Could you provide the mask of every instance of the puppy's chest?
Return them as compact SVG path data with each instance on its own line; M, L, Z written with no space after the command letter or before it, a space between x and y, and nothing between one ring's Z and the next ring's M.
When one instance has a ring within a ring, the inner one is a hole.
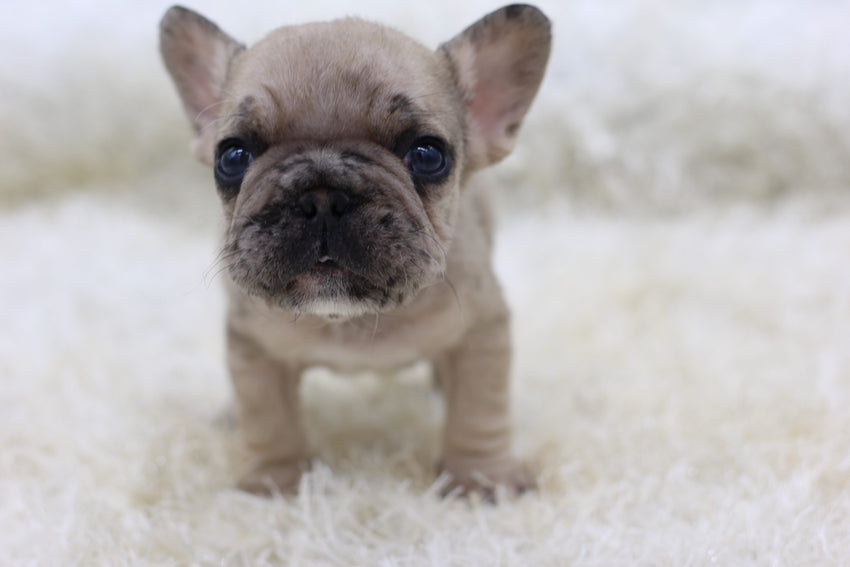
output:
M291 314L268 312L264 315L241 321L240 325L254 337L273 358L300 366L327 366L340 371L387 370L402 367L423 359L431 359L459 343L465 331L463 314L456 304L449 302L437 302L414 312L403 311L380 315L369 315L345 322L331 322L312 317L293 318Z
M423 359L430 359L449 348L459 340L459 333L453 332L451 327L437 324L430 319L404 325L395 324L382 329L380 318L377 323L377 329L359 328L355 330L343 327L328 327L306 340L306 347L302 352L303 360L306 365L325 365L341 371L373 370L387 370L402 367Z

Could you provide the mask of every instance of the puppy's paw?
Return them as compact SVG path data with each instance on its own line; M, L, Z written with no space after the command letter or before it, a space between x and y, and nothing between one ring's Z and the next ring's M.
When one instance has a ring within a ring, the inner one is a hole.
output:
M448 475L448 482L440 492L441 496L467 496L478 493L485 501L495 502L499 487L503 487L508 496L515 496L536 488L535 479L525 465L510 456L488 457L473 457L447 456L438 465L438 471Z
M309 461L303 460L297 460L265 464L258 467L244 476L237 485L239 489L261 496L270 496L278 493L286 495L295 494L298 490L300 479L303 473L310 469Z

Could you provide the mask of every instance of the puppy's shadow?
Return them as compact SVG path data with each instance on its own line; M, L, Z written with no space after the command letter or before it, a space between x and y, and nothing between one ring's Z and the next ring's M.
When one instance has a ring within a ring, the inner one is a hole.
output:
M424 478L430 474L437 455L443 412L442 398L434 388L429 365L421 364L397 373L382 375L370 373L351 375L339 375L326 370L311 370L305 375L302 390L303 413L309 441L315 456L336 471L350 471L351 475L364 471L386 471L393 476Z

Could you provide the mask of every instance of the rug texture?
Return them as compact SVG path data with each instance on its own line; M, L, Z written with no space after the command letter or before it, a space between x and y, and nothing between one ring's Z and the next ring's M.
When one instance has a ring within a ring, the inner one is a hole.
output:
M439 499L440 480L433 473L444 409L424 364L393 375L340 376L316 368L304 382L305 417L316 458L296 497L260 499L233 489L246 461L239 437L228 416L231 393L223 362L223 297L216 255L220 212L208 172L190 160L189 129L156 54L156 25L167 3L55 2L9 6L0 25L0 372L0 566L369 566L850 565L850 105L850 2L728 1L540 2L554 22L556 42L549 75L513 156L487 174L499 216L495 261L514 314L513 413L516 451L536 471L539 491L497 504ZM390 23L434 46L498 4L481 0L420 4L371 0L356 4L207 3L199 7L234 35L251 42L273 25L356 14Z

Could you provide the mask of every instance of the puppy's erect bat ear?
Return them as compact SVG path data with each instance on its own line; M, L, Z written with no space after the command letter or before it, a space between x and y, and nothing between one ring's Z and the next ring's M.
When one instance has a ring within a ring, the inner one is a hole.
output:
M192 123L197 135L192 148L196 158L210 163L213 158L213 133L210 127L218 115L218 108L231 59L245 47L225 33L212 22L195 12L180 6L173 6L164 15L160 24L160 48L165 65L177 88L185 110Z
M512 150L519 127L540 85L548 59L551 45L551 29L549 20L539 9L528 5L509 5L482 18L440 48L445 51L454 64L458 82L465 100L469 137L468 152L470 169L477 169L499 161Z

